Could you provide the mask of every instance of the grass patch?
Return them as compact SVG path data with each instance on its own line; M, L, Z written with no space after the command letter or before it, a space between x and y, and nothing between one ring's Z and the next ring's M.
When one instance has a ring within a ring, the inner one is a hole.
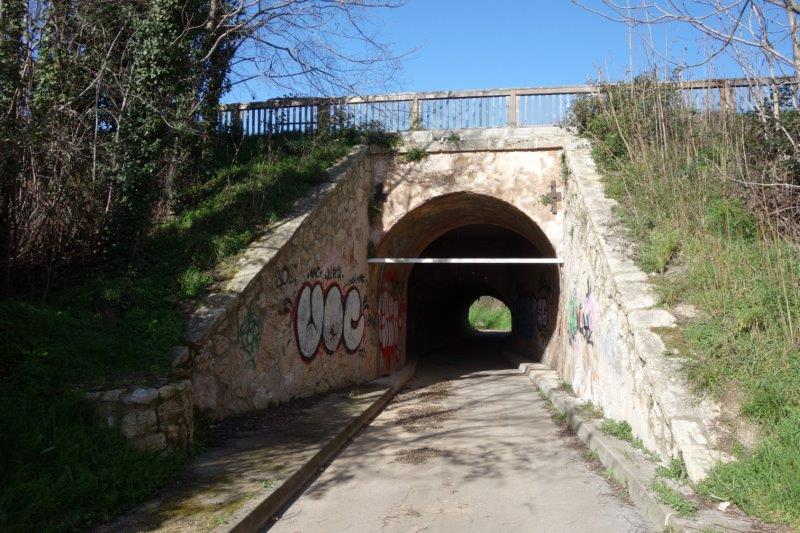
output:
M415 147L410 149L406 152L404 156L407 161L412 162L417 162L421 161L427 157L428 157L428 153L424 149L417 147Z
M688 475L684 461L680 458L673 458L667 466L659 466L656 470L656 476L677 481L682 483L688 481Z
M512 321L511 312L509 308L499 300L489 296L482 296L475 301L470 307L468 313L468 320L471 327L478 330L493 330L510 332L512 328Z
M578 406L577 411L580 416L591 419L598 419L603 418L604 414L602 409L596 406L590 401L586 401L586 402Z
M698 505L685 497L678 491L670 487L662 481L654 481L650 487L656 495L659 501L667 505L677 512L681 517L689 517L695 514L699 509Z
M97 425L90 406L83 399L83 391L128 380L144 381L169 370L170 348L180 342L184 326L179 302L200 296L212 281L209 271L221 261L243 249L255 236L258 228L285 215L296 199L326 177L324 169L349 151L361 137L350 132L337 137L316 138L293 135L271 138L253 138L220 146L219 166L181 195L175 219L155 229L135 263L122 263L110 257L108 262L67 280L46 295L0 301L0 471L4 472L0 498L0 530L81 530L141 501L175 475L185 460L184 455L135 452L118 433Z
M619 214L637 245L635 257L642 269L659 273L655 281L664 305L691 304L700 311L666 340L686 361L687 376L697 389L721 398L742 397L741 414L760 427L765 438L754 451L737 453L738 461L714 469L705 486L719 498L732 501L755 516L800 527L800 316L800 248L790 237L797 227L774 206L797 201L796 196L770 196L777 187L747 190L734 181L797 183L800 156L772 126L753 115L726 115L689 109L674 90L655 87L652 79L644 78L629 86L608 88L604 98L587 98L575 107L574 123L582 134L592 139L594 157L603 173L607 194L619 202ZM787 110L781 117L792 138L800 136L800 114Z
M658 456L654 453L646 448L640 438L634 436L630 424L626 421L618 421L610 419L604 419L599 428L603 433L627 442L640 451L650 460L659 460Z
M794 410L780 421L768 437L752 452L739 451L737 461L717 467L699 487L700 492L707 495L732 501L747 513L759 516L771 521L783 521L794 525L800 523L800 508L797 504L800 499L800 466L797 449L800 442L800 410Z
M600 428L603 433L628 442L633 442L635 438L632 432L632 429L628 422L624 421L618 421L610 419L604 419L600 427Z

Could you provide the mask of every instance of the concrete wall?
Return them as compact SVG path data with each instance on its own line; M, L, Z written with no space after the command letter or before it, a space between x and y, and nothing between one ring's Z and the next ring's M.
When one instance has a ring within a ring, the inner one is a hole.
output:
M566 183L566 216L564 220L561 319L561 334L564 339L564 351L550 353L546 362L555 368L578 396L602 408L607 418L629 421L635 435L642 439L645 446L665 458L683 457L692 480L702 479L713 464L728 457L720 450L727 438L720 422L721 410L711 399L695 397L682 375L680 359L669 355L663 341L653 328L674 327L675 319L669 312L656 306L657 300L646 275L630 259L631 243L624 237L619 220L612 213L614 202L604 196L602 183L591 158L589 145L574 138L567 146L565 157L570 173Z

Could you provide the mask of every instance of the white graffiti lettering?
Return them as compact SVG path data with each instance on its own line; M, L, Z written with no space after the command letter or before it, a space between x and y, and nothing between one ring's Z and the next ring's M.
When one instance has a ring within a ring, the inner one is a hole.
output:
M328 289L325 298L324 321L323 319L324 329L323 337L325 348L330 352L334 352L338 347L342 337L343 331L343 306L341 290L338 285L331 285Z
M360 291L355 287L351 287L344 296L338 284L332 283L325 292L320 282L304 284L297 298L294 316L294 331L299 352L302 358L309 361L315 358L321 343L329 354L335 352L343 342L348 352L354 352L361 346L365 327Z
M324 301L322 288L319 284L311 285L305 284L302 289L298 298L294 324L297 343L301 356L307 359L312 359L316 353L321 339L324 316Z
M362 303L360 293L357 288L353 287L347 292L344 317L343 334L345 346L348 351L353 352L357 350L361 343L363 336L365 325L365 321L362 310Z

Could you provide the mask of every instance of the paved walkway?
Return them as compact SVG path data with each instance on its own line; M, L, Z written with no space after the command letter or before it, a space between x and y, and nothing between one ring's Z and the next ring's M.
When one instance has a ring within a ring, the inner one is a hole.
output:
M635 508L625 502L625 495L601 476L602 468L585 458L580 443L552 420L545 404L527 378L497 359L481 357L462 350L422 361L417 376L406 390L339 456L271 528L272 532L325 532L422 531L441 532L494 531L504 532L635 532L651 530Z
M237 512L271 493L356 417L380 397L390 384L387 380L379 380L363 386L293 401L266 410L228 419L209 428L205 439L208 450L196 457L173 486L165 489L153 500L130 513L96 529L97 533L157 531L164 533L209 532L219 525L229 523Z

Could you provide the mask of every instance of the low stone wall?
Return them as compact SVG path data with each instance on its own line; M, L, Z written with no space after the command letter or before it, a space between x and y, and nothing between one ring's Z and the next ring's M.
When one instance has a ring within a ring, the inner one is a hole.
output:
M561 319L564 350L546 360L572 387L578 396L602 408L607 418L629 421L635 435L642 439L646 447L666 458L683 457L692 481L701 480L716 462L729 458L721 449L728 436L720 423L721 408L709 398L697 398L684 379L679 358L670 353L655 328L673 328L676 320L669 312L657 306L657 299L647 277L630 259L631 244L624 236L620 221L613 213L614 201L606 198L587 143L575 139L564 152L570 174L567 178L566 213L564 222Z
M89 393L87 397L96 403L98 413L104 423L111 427L115 427L139 449L155 451L167 448L178 449L187 447L193 441L193 415L194 405L190 381L184 380L153 387L132 387Z

